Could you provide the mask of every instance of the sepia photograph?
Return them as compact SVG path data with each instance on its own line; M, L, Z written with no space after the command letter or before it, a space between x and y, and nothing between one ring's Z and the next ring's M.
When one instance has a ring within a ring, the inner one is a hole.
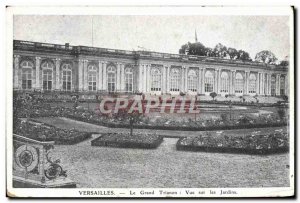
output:
M294 11L292 7L136 7L21 7L7 6L7 70L7 109L6 140L7 159L6 166L7 196L12 197L144 198L255 197L285 197L294 195L294 87Z

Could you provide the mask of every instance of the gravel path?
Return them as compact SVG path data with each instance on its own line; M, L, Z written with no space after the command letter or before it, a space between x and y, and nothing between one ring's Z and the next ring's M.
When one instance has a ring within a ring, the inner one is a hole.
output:
M63 168L68 170L68 175L74 182L78 183L78 187L117 188L166 187L174 188L185 187L189 188L214 187L283 187L289 185L289 170L287 167L289 158L289 154L261 156L230 154L176 151L175 146L177 138L165 138L160 147L154 150L132 149L97 147L91 147L90 141L99 135L93 135L93 138L78 144L69 146L65 145L61 145L55 146L53 157L61 158Z
M176 138L165 138L162 144L156 149L152 150L99 147L91 147L91 140L99 136L99 134L93 134L93 138L75 145L56 145L52 155L53 158L60 158L63 168L68 170L68 176L81 187L92 188L92 187L103 188L146 188L152 187L156 188L163 187L177 188L184 187L188 188L231 187L284 187L289 186L289 154L280 154L264 156L197 152L192 152L176 151L175 145L178 139ZM82 131L97 132L122 132L129 129L113 129L63 118L40 118L36 120L54 125L61 128L75 128ZM235 135L250 133L254 131L269 132L287 128L262 128L264 129L236 130L230 130L225 132ZM170 131L156 130L157 134L177 136L194 136L199 134L199 132L176 131ZM211 131L215 135L219 131ZM142 131L150 131L148 130L139 130Z

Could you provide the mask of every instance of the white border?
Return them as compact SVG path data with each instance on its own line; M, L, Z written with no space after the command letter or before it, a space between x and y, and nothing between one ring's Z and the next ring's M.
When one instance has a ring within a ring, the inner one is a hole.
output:
M77 15L179 15L242 15L290 15L290 32L291 36L290 57L291 61L290 70L294 70L294 64L293 60L294 54L294 38L293 13L290 7L207 7L191 6L178 6L174 7L164 6L153 6L143 7L139 6L129 7L112 6L104 7L73 7L62 6L56 7L35 7L24 6L20 7L10 7L6 9L6 66L6 117L6 135L12 135L12 75L12 58L13 54L12 45L12 37L13 25L12 16L20 14L25 15ZM6 136L7 140L6 158L7 162L7 188L10 194L20 197L95 197L99 196L81 196L78 191L91 190L91 188L87 189L81 188L57 190L59 189L21 189L12 188L12 175L10 169L12 169L12 154L11 150L12 136ZM285 196L289 196L294 194L294 176L290 182L290 187L284 188L225 188L229 190L237 191L238 195L222 196L218 194L222 188L207 189L198 189L194 188L188 190L207 190L206 195L199 195L196 197L260 197L264 196L268 197ZM294 167L294 96L294 72L290 71L290 136L291 140L290 157L290 168L291 176L293 175ZM115 193L126 193L123 195L114 196L114 197L134 197L129 195L129 189L120 189L114 188ZM180 191L185 191L184 187L172 189L163 188L163 190ZM137 194L135 197L152 197L150 196L142 196L138 195L142 189L130 189L136 190ZM208 195L210 190L216 190L216 195ZM190 195L187 196L181 195L172 197L194 197ZM97 189L93 188L93 190L99 190L103 191L112 189ZM153 188L153 190L158 191L158 188ZM102 197L113 197L111 196L100 196ZM165 197L163 196L154 196L157 197ZM152 190L148 188L146 190Z

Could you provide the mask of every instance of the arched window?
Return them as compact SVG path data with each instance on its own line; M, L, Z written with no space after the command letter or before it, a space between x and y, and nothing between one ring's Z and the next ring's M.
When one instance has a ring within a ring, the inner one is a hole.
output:
M197 82L198 80L197 75L195 70L190 70L188 73L188 90L193 91L191 92L196 92L197 90Z
M62 67L62 74L63 80L62 78L63 86L63 90L66 91L71 91L72 83L72 69L70 64L63 64Z
M96 91L97 89L97 67L94 65L89 65L88 68L88 87L89 91Z
M151 71L151 91L161 91L161 71L157 68L153 68Z
M132 92L133 90L133 69L130 67L129 67L125 69L125 91L128 92Z
M23 61L20 65L22 70L21 74L22 80L22 89L27 90L33 89L32 88L32 75L33 63L29 61Z
M172 91L179 92L180 90L179 86L180 84L180 76L179 69L177 68L172 68L170 72L170 91Z
M280 95L285 95L285 76L281 76L280 79Z
M256 78L255 74L251 73L249 77L249 86L248 91L249 89L249 93L256 93L256 86L257 82L256 84Z
M44 62L41 66L42 70L43 80L43 90L52 90L53 76L53 70L54 66L53 63L49 62Z
M229 91L229 77L227 72L222 72L221 75L221 87L220 92L223 93L228 93Z
M205 92L213 92L214 90L214 76L212 72L210 71L206 71L205 76Z
M235 80L235 93L243 93L244 85L244 79L241 73L236 73Z
M116 68L113 66L109 66L107 69L107 75L108 91L111 92L115 92L116 90Z
M276 77L277 76L273 75L271 77L271 95L274 96L276 95Z

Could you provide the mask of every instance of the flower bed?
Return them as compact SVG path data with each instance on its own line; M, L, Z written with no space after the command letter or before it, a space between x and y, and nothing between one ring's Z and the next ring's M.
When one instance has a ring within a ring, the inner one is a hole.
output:
M131 135L128 133L106 133L104 134L103 134L99 137L91 141L91 146L102 146L109 147L130 148L135 148L152 149L156 148L162 143L163 139L163 137L158 135L150 134L135 134Z
M179 139L176 145L176 150L191 151L213 152L226 153L231 153L254 154L260 154L262 155L288 152L289 148L288 133L272 133L274 134L262 135L247 135L243 137L241 136L232 136L222 135L214 137L210 135L205 136L201 135L197 137L185 137Z
M90 133L84 132L80 132L73 129L67 130L54 127L48 125L40 124L35 125L29 122L23 121L21 121L21 122L14 126L14 128L13 132L16 134L30 138L35 140L44 141L55 141L55 144L68 145L76 144L85 140L91 137L93 135Z

